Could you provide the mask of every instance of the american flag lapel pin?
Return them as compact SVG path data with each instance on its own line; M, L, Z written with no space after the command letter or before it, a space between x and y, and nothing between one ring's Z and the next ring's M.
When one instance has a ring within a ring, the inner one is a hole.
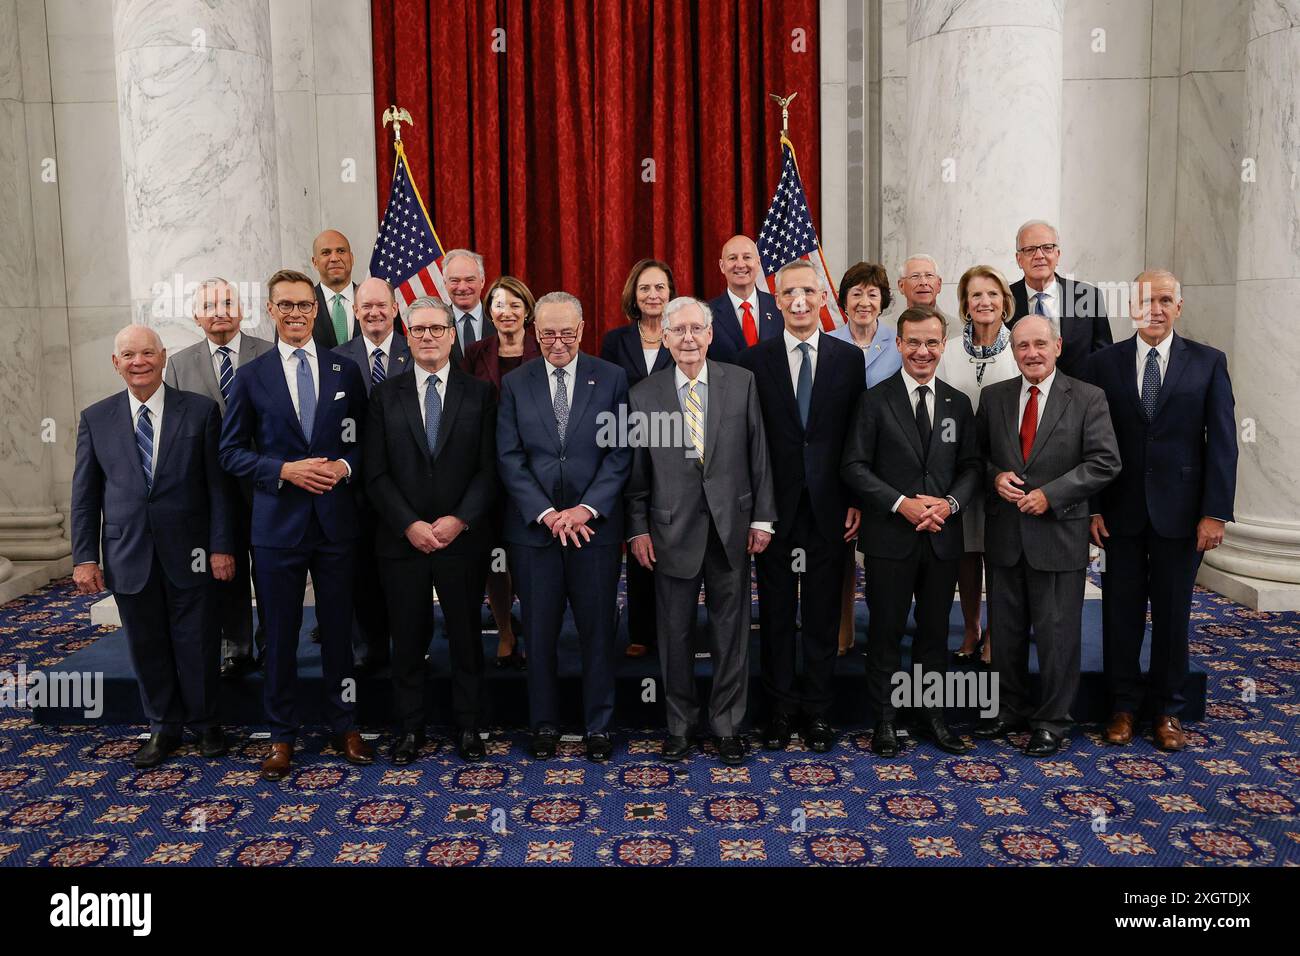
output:
M341 367L339 364L333 363L331 365L332 370L336 372L341 372Z

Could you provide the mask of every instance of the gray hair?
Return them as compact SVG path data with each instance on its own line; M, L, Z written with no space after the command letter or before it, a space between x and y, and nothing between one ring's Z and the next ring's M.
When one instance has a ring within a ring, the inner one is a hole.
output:
M165 348L161 338L155 329L145 325L136 323L132 323L119 330L114 337L113 354L120 354L121 348L121 341L127 335L136 330L143 330L151 336L158 350L161 351Z
M428 296L422 296L414 300L408 307L406 315L408 317L418 310L426 310L430 309L439 311L445 314L449 325L454 326L454 315L449 305L440 299Z
M469 258L475 263L479 278L482 279L485 277L483 257L479 254L470 250L462 248L456 248L445 253L443 257L443 265L444 269L454 258Z
M1033 319L1043 319L1049 327L1050 334L1053 341L1058 341L1061 337L1059 322L1055 317L1041 314L1030 313L1017 320L1011 330L1013 334L1015 327L1020 325L1023 321Z
M1173 280L1175 287L1175 294L1178 299L1182 300L1181 282L1170 270L1162 268L1147 268L1134 277L1132 295L1136 297L1140 295L1140 288L1143 283L1143 277L1149 277L1147 281L1149 284L1150 278L1161 277Z
M697 306L702 314L704 326L707 328L711 327L713 314L711 309L705 302L690 296L680 296L671 300L664 309L661 319L661 328L665 331L669 329L672 316L679 312L683 309L692 305Z
M1057 229L1053 224L1042 219L1031 219L1022 224L1017 230L1015 240L1016 251L1019 250L1020 242L1020 238L1024 231L1035 226L1042 226L1050 229L1053 235L1053 241L1059 245L1059 233Z
M534 310L534 318L538 315L543 305L560 304L571 306L576 311L579 323L583 320L582 306L580 300L572 294L562 291L554 291L541 296L536 302Z
M219 276L214 276L205 279L200 282L195 289L191 302L192 308L192 312L196 313L202 301L202 293L208 288L223 285L234 290L234 285L224 278ZM236 295L236 301L238 301L238 295Z
M933 268L936 275L940 274L939 268L936 260L931 255L923 253L917 253L905 257L903 264L905 274L905 267L908 261L926 261L930 263Z

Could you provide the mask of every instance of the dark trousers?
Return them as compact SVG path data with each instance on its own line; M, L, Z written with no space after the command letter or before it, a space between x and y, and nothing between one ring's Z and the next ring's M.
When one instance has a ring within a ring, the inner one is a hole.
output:
M1073 722L1069 712L1079 685L1081 622L1086 570L1057 572L1039 571L1029 566L1023 557L1012 567L986 565L992 666L998 677L999 715L1010 722L1028 721L1031 727L1063 736ZM1035 708L1028 699L1028 658L1031 629L1037 648L1041 686L1041 701Z
M220 640L220 656L224 658L255 657L252 603L250 539L251 513L242 495L237 493L229 496L235 535L234 559L235 567L234 577L229 582L213 581L213 611Z
M136 594L114 594L127 639L128 649L141 696L142 706L152 732L180 736L184 724L199 733L215 725L217 714L219 664L217 637L211 614L212 587L207 583L181 589L170 582L156 556L144 588Z
M571 608L581 647L584 722L587 733L608 733L614 710L615 689L614 654L620 546L563 546L557 542L543 547L510 545L509 561L519 599L525 646L529 660L527 675L531 724L535 730L543 725L559 726L558 640L566 604Z
M479 724L482 677L484 669L481 636L486 564L476 556L434 554L402 559L381 559L381 570L386 580L388 618L392 623L392 669L396 716L403 733L422 731L425 723L424 700L427 672L425 657L434 627L431 588L436 587L450 646L451 664L452 706L457 728L474 730Z
M760 631L761 668L764 689L774 712L792 715L822 716L828 712L833 700L833 669L837 657L844 561L849 548L842 542L827 542L817 530L805 491L787 533L756 557ZM800 615L803 670L800 676L796 669L796 611Z
M301 723L297 713L297 648L302 625L304 592L308 571L312 575L320 633L320 653L327 696L326 713L329 726L335 734L354 729L355 686L351 642L351 625L353 610L354 541L329 542L313 513L301 542L294 548L254 547L254 558L261 612L267 642L264 701L271 729L271 742L294 742Z
M366 510L361 513L362 532L356 541L353 580L353 600L355 619L352 635L354 661L368 660L374 665L382 665L390 661L390 625L388 605L385 596L386 586L375 551L375 535L379 519L373 511Z
M909 682L915 677L915 665L920 665L923 680L931 672L946 673L949 620L955 590L959 561L938 558L928 542L922 540L911 556L895 559L865 555L865 591L869 612L866 664L869 703L879 719L893 721L899 714L892 701L893 677L902 670L901 645L914 595L916 629L912 644L912 670L908 672ZM942 709L926 713L942 717Z
M709 730L717 737L736 736L746 713L749 680L748 655L751 613L749 556L743 552L729 558L710 518L702 514L698 519L709 523L708 540L700 572L692 578L675 578L660 571L654 576L661 634L658 651L664 676L667 723L669 735L687 737L699 729L699 707L696 696L693 630L697 615L700 587L703 582L709 621L710 656L713 675L707 711Z
M657 642L657 629L654 572L643 567L628 549L626 556L626 609L628 624L629 642L652 646Z
M1104 668L1114 711L1136 713L1144 699L1140 654L1145 635L1147 605L1150 600L1152 634L1149 673L1147 683L1155 716L1179 716L1185 704L1183 689L1188 673L1188 639L1192 591L1203 553L1196 550L1196 537L1170 539L1157 535L1149 524L1139 536L1111 536L1105 540L1105 571L1102 576Z

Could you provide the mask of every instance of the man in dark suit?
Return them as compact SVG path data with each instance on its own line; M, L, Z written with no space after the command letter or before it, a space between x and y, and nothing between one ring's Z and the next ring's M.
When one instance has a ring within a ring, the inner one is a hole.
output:
M764 688L771 709L763 744L769 750L785 750L791 740L792 726L801 720L804 745L818 754L830 750L834 737L827 718L833 699L832 680L837 651L842 580L849 542L857 535L860 517L841 478L839 464L854 407L864 389L862 351L820 331L820 312L826 296L814 270L807 263L793 263L777 271L777 300L784 322L783 336L767 340L739 354L739 365L754 374L772 467L777 519L772 544L755 559L760 607L761 662ZM796 673L796 613L801 617L803 674Z
M496 336L495 326L485 315L482 299L485 281L483 256L468 249L454 249L445 253L442 263L443 276L452 305L456 335L451 360L457 368L463 367L465 350L487 337Z
M406 336L395 329L398 307L391 285L385 279L370 277L357 286L355 293L356 317L362 333L333 350L353 360L361 370L367 394L386 379L411 371L413 364ZM379 574L375 548L376 521L363 486L358 489L357 499L360 534L357 543L355 564L353 646L355 668L365 675L389 662L390 629L384 594L384 583Z
M984 388L976 421L986 474L985 554L993 667L999 678L999 714L976 728L975 736L990 739L1029 725L1033 731L1024 752L1034 758L1057 754L1072 720L1069 713L1079 682L1081 621L1088 551L1089 500L1120 474L1120 458L1105 395L1100 389L1058 371L1055 364L1062 347L1056 324L1047 316L1028 316L1013 328L1010 344L1022 375ZM1035 709L1028 701L1028 653L1031 628L1036 642L1041 680L1041 701Z
M1055 271L1061 256L1058 233L1054 226L1041 220L1031 220L1020 227L1016 239L1016 259L1024 274L1023 278L1010 285L1016 308L1008 324L1012 328L1020 318L1028 314L1046 315L1058 323L1063 349L1058 364L1061 371L1074 378L1081 378L1088 354L1112 344L1112 336L1103 297L1096 286L1057 275Z
M491 384L472 377L448 361L455 335L450 308L438 299L419 298L407 310L415 371L380 382L371 392L365 442L365 476L367 496L381 519L374 543L382 567L393 637L393 684L401 734L390 755L394 765L411 764L424 742L426 666L425 657L433 627L431 587L436 587L450 645L452 664L452 703L458 729L457 748L462 760L481 760L486 752L478 732L483 665L481 618L489 549L494 542L490 515L496 498L495 393Z
M355 698L351 646L354 545L358 532L354 485L360 463L359 444L367 400L360 369L348 358L318 349L312 335L317 306L309 277L291 270L280 270L268 280L267 312L279 332L276 349L253 361L236 377L222 430L220 452L222 468L233 475L254 480L252 539L259 605L267 636L265 707L271 727L271 754L261 767L264 779L277 780L288 774L300 722L296 713L297 653L307 573L311 572L321 635L321 660L327 694L327 713L335 744L350 763L373 763L373 751L356 730L353 718Z
M87 407L80 418L72 493L71 526L75 584L83 595L110 589L116 598L151 735L132 760L137 768L155 767L180 745L186 723L199 735L199 752L206 758L226 754L225 736L217 723L218 645L214 619L212 579L228 583L234 575L234 540L228 507L228 484L216 458L221 415L212 399L162 385L166 352L154 330L133 324L120 331L114 341L113 365L126 383L126 390Z
M1152 637L1148 686L1153 713L1153 736L1159 749L1178 752L1187 742L1179 720L1188 668L1188 636L1192 590L1203 554L1221 544L1225 522L1233 520L1237 457L1235 406L1225 353L1174 333L1183 306L1178 280L1166 270L1147 270L1136 278L1131 310L1137 330L1134 337L1089 356L1086 377L1105 392L1117 436L1123 468L1118 479L1093 498L1092 541L1104 549L1103 623L1105 668L1113 711L1104 735L1107 744L1126 745L1133 739L1134 717L1144 697L1140 659L1148 600L1151 608Z
M739 728L746 714L750 609L750 555L762 553L771 540L776 510L760 405L752 373L745 369L704 359L712 337L712 314L706 303L679 296L663 311L664 335L677 366L648 376L630 392L628 420L681 422L681 429L636 442L626 496L629 548L642 567L653 568L668 730L661 752L664 760L679 761L692 752L700 717L696 696L692 634L703 581L709 617L713 679L706 717L723 763L742 764L746 750Z
M713 339L706 357L710 360L734 364L742 351L760 342L781 337L783 325L774 297L759 286L763 281L763 270L756 244L747 236L736 234L723 245L718 265L727 283L727 291L707 303L712 313Z
M318 349L322 351L330 350L360 334L360 324L354 317L353 305L356 287L352 280L353 256L348 239L340 231L329 229L317 236L313 243L312 263L319 276L319 282L313 285L318 305L312 334Z
M943 284L937 264L933 257L924 253L918 253L910 256L905 260L897 282L900 291L908 308L919 306L937 307L937 300Z
M609 421L627 401L627 377L621 368L579 351L583 323L580 301L566 292L551 292L537 301L534 326L544 361L527 363L502 378L497 431L498 466L508 499L504 516L504 534L520 601L524 639L529 655L528 679L533 755L538 760L554 757L559 737L557 646L566 602L572 611L581 646L586 753L592 761L606 761L612 754L610 730L614 706L614 653L618 582L623 525L622 493L630 465L631 450L605 437Z
M863 509L859 548L864 555L870 619L867 656L868 694L879 718L872 739L872 752L888 758L900 752L891 684L901 669L901 642L914 595L916 630L912 645L913 676L919 665L923 684L928 674L946 673L948 624L963 546L963 512L979 489L979 458L970 399L934 376L945 345L945 319L935 307L922 305L906 309L898 319L896 342L902 357L902 369L861 395L844 449L841 468L844 481ZM943 706L924 708L915 731L950 753L964 753L969 747L946 726Z
M237 370L274 347L268 340L242 333L242 308L236 290L223 278L206 279L194 293L194 318L206 338L168 358L163 381L174 388L205 395L217 403L223 416ZM232 581L216 583L214 609L220 641L221 677L236 678L257 668L264 645L264 630L260 622L254 634L251 599L250 540L252 481L230 481L231 487L228 497L234 541L235 572Z

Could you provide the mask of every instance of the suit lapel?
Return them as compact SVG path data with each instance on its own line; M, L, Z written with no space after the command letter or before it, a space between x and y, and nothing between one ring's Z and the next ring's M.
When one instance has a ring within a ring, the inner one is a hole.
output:
M709 377L706 399L707 405L705 412L705 453L704 474L709 475L712 470L717 446L725 393L725 365L721 363L708 362L706 358ZM675 376L670 379L670 387L675 385Z
M810 406L809 421L811 423L818 420L821 409L829 399L835 372L835 360L832 350L821 347L831 337L820 331L817 334L817 361Z
M437 443L432 457L435 461L442 452L446 444L456 417L463 394L464 387L457 369L453 367L449 369L446 390L446 394L440 419Z
M1145 416L1142 412L1136 374L1137 338L1136 334L1120 344L1116 351L1118 366L1116 370L1120 378L1121 388L1135 411L1140 415L1140 420L1145 421Z
M1024 385L1023 375L1019 375L1011 381L1017 382L1017 389L1009 391L1009 397L1005 404L1002 412L1006 431L1012 438L1011 443L1015 451L1016 459L1020 466L1020 470L1024 469L1026 462L1021 452L1021 447L1019 439L1019 397ZM985 394L981 394L981 403L985 400Z
M794 387L791 381L787 354L783 346L782 348L767 349L768 355L766 356L773 378L779 383L777 387L783 399L782 404L790 414L792 424L801 434L804 429L800 419Z
M725 293L722 298L723 306L714 314L715 336L721 331L734 351L743 350L746 346L744 339L729 296Z
M572 376L574 380L569 384L570 400L570 412L566 431L570 433L579 426L590 400L597 374L586 354L580 353Z
M298 436L307 444L306 436L302 429L299 415L295 413L291 395L289 391L284 372L282 357L277 346L273 358L264 362L261 371L264 385L271 395L271 407L277 409L286 409ZM322 351L318 343L318 357L327 353ZM296 358L292 369L296 371ZM318 400L318 411L321 404Z
M109 411L109 432L119 434L133 466L129 470L134 476L134 481L140 493L147 496L148 492L136 442L134 422L131 415L128 393L124 390L120 394L119 401L114 402Z
M529 387L537 413L548 433L557 451L562 449L554 414L554 406L550 395L548 378L551 371L551 365L543 357L542 362L529 364Z
M318 361L320 380L318 390L318 398L312 432L314 438L318 435L334 398L337 386L341 380L341 370L336 370L341 358L327 353L323 356L318 353Z
M204 386L206 394L217 402L224 414L225 403L220 388L211 351L206 339L201 343L203 347L195 351L190 358L200 366L196 370ZM238 366L232 363L233 370L237 372Z
M652 373L657 372L669 367L673 363L670 351L665 346L661 345L652 369Z
M162 419L162 431L154 465L154 477L153 486L157 486L158 479L163 473L163 469L173 448L184 410L184 399L178 391L170 389L164 385L164 403Z
M390 359L388 373L388 377L401 374L411 369L411 360L409 346L404 338L394 335L393 342L390 352Z
M419 393L416 375L413 373L399 382L398 402L406 419L416 445L426 460L430 459L424 422L421 414Z
M891 384L887 393L887 401L898 422L900 428L920 462L924 464L925 454L916 425L915 413L911 406L907 388L901 372L890 378Z
M1072 390L1067 376L1059 372L1046 399L1046 405L1040 418L1028 459L1025 463L1026 469L1034 461L1050 437L1053 430L1061 418L1070 400Z
M1173 334L1166 371L1157 398L1152 418L1157 418L1167 403L1170 394L1176 386L1188 363L1187 348L1183 338ZM1136 390L1136 373L1130 376Z

